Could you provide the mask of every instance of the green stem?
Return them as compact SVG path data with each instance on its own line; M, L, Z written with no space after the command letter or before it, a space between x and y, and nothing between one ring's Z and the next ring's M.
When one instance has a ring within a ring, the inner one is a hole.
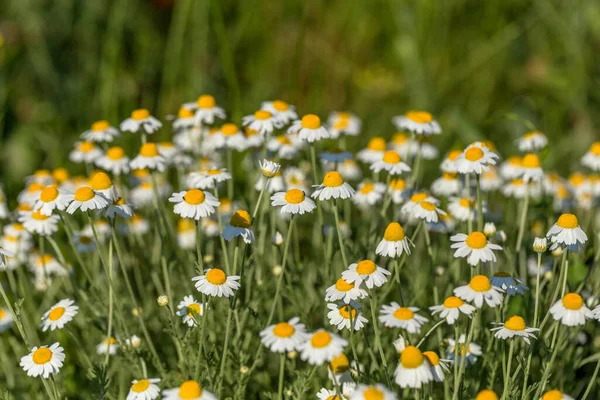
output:
M280 358L279 382L278 385L278 398L279 400L283 400L283 383L284 379L285 363L285 353L281 353Z
M270 313L267 321L266 326L270 325L273 319L275 312L276 306L279 300L280 292L283 279L285 273L286 263L288 256L289 248L291 240L291 236L294 225L295 219L292 215L289 226L285 243L283 256L282 267L281 272L278 278L276 289L272 304Z
M503 400L507 398L509 389L509 384L511 380L511 376L510 374L514 348L514 340L510 340L509 350L508 357L506 373L504 383L504 387L502 396L501 400Z
M484 222L483 213L482 202L480 186L480 175L476 175L476 185L477 207L477 230L482 233L484 226Z
M337 199L334 199L333 204L333 209L336 226L336 230L340 247L342 258L344 264L344 268L347 268L349 264L348 264L345 251L343 240L341 233L339 221L339 215L337 205Z
M600 369L600 358L597 363L593 374L591 379L590 380L585 392L581 398L581 400L585 400L588 396L592 389L594 385Z

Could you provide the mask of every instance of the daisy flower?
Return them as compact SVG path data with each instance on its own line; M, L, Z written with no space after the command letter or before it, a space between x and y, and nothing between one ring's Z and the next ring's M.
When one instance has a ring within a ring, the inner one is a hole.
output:
M97 248L96 244L92 236L87 234L84 232L76 232L73 236L73 242L75 245L77 252L81 253L85 253L87 254L95 252Z
M73 199L73 195L65 193L64 191L60 190L54 186L49 186L42 189L39 194L39 197L36 201L33 207L33 211L39 211L43 215L50 216L55 209L64 210Z
M106 354L108 352L110 356L111 355L115 355L117 353L119 346L117 343L116 339L114 337L110 337L107 341L106 337L101 343L96 346L96 351L98 355Z
M164 141L162 142L158 142L157 145L159 154L162 156L169 165L173 165L175 157L180 153L180 151L173 142Z
M474 173L479 175L483 172L488 170L490 165L495 165L498 157L497 155L486 148L474 145L472 145L466 149L457 159L455 162L458 173L465 174Z
M544 174L541 165L540 160L537 154L529 153L524 156L521 163L522 167L522 178L524 182L538 182L542 181Z
M392 202L395 204L401 204L411 196L408 189L407 190L406 180L400 178L392 179L387 189L388 193L392 196Z
M400 175L404 172L410 172L411 168L405 163L401 161L400 155L396 151L390 150L384 153L381 159L372 163L370 167L371 170L377 173L383 170L387 171L391 175Z
M542 132L538 131L533 131L526 134L517 140L519 149L522 152L526 152L537 151L541 150L547 146L548 140L546 136Z
M276 100L272 101L261 102L261 109L271 112L275 117L282 124L286 124L291 121L296 120L298 117L294 106L282 100Z
M439 382L443 382L445 379L445 373L449 372L449 366L450 360L441 359L437 353L433 351L426 351L422 354L428 362L430 366L431 371L434 381Z
M498 189L502 186L503 182L501 178L497 173L495 167L489 167L488 171L484 171L480 177L480 187L482 192L488 192L493 191Z
M279 163L265 159L261 161L259 161L259 167L260 165L262 175L266 178L271 178L277 175L281 167Z
M233 276L227 276L221 269L213 268L208 268L204 275L197 276L192 279L198 292L199 292L212 297L228 297L233 296L235 291L241 287L239 282L240 276L235 275Z
M530 344L530 338L536 339L536 336L532 333L540 330L536 328L527 328L523 318L519 316L512 316L503 323L493 322L492 325L501 325L491 329L491 330L496 338L506 340L506 339L516 337L514 336L521 337L528 344Z
M0 307L0 333L7 331L12 325L13 321L13 317L11 313L10 313L8 309Z
M446 212L437 207L434 203L426 201L421 201L414 206L411 212L413 217L424 220L429 223L434 223L438 222L438 215L446 215Z
M457 177L456 173L445 172L442 176L434 181L431 186L431 190L435 195L449 197L455 195L460 192L461 186L460 180Z
M134 214L131 219L129 227L132 233L139 235L143 235L147 234L150 230L150 224L148 220L144 218L137 214Z
M164 390L162 391L163 400L217 400L217 397L213 393L206 391L197 381L189 380L184 382L178 387L170 389Z
M302 190L306 192L309 186L304 172L298 168L294 167L288 167L283 171L282 175L285 186L289 189L297 189Z
M558 390L552 390L543 394L541 400L574 400L574 398L566 394L565 394Z
M510 274L505 272L496 272L491 278L490 280L493 286L497 287L506 292L506 294L512 296L518 294L524 294L525 290L529 289L524 285L523 285L522 281L514 277Z
M141 130L148 134L152 134L159 130L162 126L162 124L158 119L151 115L147 109L137 109L131 112L130 117L121 122L120 127L121 131L126 132L138 133Z
M328 303L326 307L330 310L327 315L329 319L330 324L336 326L338 330L349 329L350 331L352 325L354 330L357 331L363 328L368 321L359 311L360 307L360 304L355 302L351 302L348 304L342 303L338 304L334 303Z
M177 227L177 242L179 247L183 249L190 250L194 249L196 244L196 228L195 224L192 220L183 218L178 220Z
M592 144L589 149L581 159L581 164L587 167L596 172L600 171L600 140Z
M403 339L399 347L395 342L400 353L400 362L394 373L395 382L402 388L421 388L423 384L425 384L434 380L434 378L427 360L419 349L414 346L404 346Z
M530 197L536 198L539 197L540 191L539 192L540 186L525 182L523 179L519 178L520 179L514 179L506 183L502 190L503 194L508 197L512 197L516 199L523 199L527 196L528 190Z
M41 326L43 331L61 329L77 315L79 307L74 305L74 301L70 299L63 299L50 308L43 316Z
M478 394L477 393L475 400L499 400L499 398L497 394L493 391L491 390L486 389L479 391Z
M430 320L416 313L421 310L416 307L401 307L397 302L392 302L391 305L382 305L379 317L379 321L385 326L391 328L400 328L405 330L411 334L416 334L420 333L421 327Z
M157 378L152 378L150 379L133 380L132 385L128 394L126 400L153 400L157 399L160 394L160 389L157 384L161 380Z
M197 173L191 173L190 178L188 182L188 187L193 188L206 189L210 189L215 188L216 184L224 182L232 179L231 174L224 168L214 168L206 170Z
M451 236L450 240L454 242L451 246L452 249L456 249L453 257L460 258L467 258L468 264L475 266L480 262L497 261L494 251L502 250L501 246L489 242L484 233L475 231L468 235L461 233Z
M378 161L382 159L386 150L386 143L384 138L380 137L373 137L368 143L366 148L362 150L357 153L357 159L367 164L371 164Z
M90 210L104 209L110 202L104 195L97 193L89 186L83 186L74 192L73 199L65 211L72 215L75 211L80 210L83 212Z
M584 231L580 228L577 217L572 214L562 214L554 225L549 230L546 235L549 238L553 245L551 249L556 246L565 246L582 245L586 243L588 239Z
M271 196L272 206L282 206L281 213L296 214L302 215L305 213L311 213L316 207L314 201L306 197L304 192L298 189L291 189L286 192L279 192Z
M21 222L23 226L28 232L37 234L41 236L48 236L53 234L58 231L58 226L59 216L55 215L43 215L40 210L31 213L23 214L17 219Z
M424 192L417 192L412 195L409 199L401 208L401 213L411 215L415 207L422 201L426 201L435 205L439 204L440 201Z
M291 160L295 158L298 154L298 149L294 146L289 138L285 135L280 135L276 137L271 138L267 144L267 148L270 152L274 152L278 158Z
M192 295L187 295L178 305L177 315L182 317L182 322L190 327L197 325L197 319L204 314L205 310L205 306L194 299Z
M477 358L482 355L482 350L481 346L476 343L472 342L465 348L465 344L466 338L465 334L461 334L458 339L458 348L456 348L457 344L454 338L447 338L448 345L447 352L447 358L452 360L454 363L454 352L457 351L457 363L460 364L462 359L460 358L465 357L466 365L473 364L477 361Z
M585 325L586 319L593 318L594 314L586 306L581 296L576 293L566 293L563 298L555 303L549 310L555 320L566 326L572 326Z
M415 155L419 152L419 145L416 140L412 140L408 134L404 132L398 132L393 135L391 140L389 144L389 147L403 156L403 157L407 158L411 157Z
M358 189L352 199L353 203L354 203L360 207L365 207L372 206L379 202L383 199L386 189L385 184L379 182L373 183L369 181L365 181L358 185Z
M376 254L385 257L390 257L392 258L401 256L404 251L410 256L410 245L415 246L412 242L405 234L404 230L400 224L396 222L392 222L386 227L383 238L379 243L376 249Z
M196 125L200 126L204 124L214 124L215 118L224 119L226 118L226 114L222 108L216 105L216 101L214 97L210 95L205 94L198 97L195 103L193 103L194 108L196 108L194 120Z
M347 281L343 278L339 278L335 284L327 288L326 291L325 301L334 301L341 300L345 303L349 303L354 300L361 299L367 297L367 292L359 287L356 283L352 283Z
M453 198L448 205L448 209L454 218L460 221L466 221L471 220L472 222L475 218L475 203L474 199L465 197L461 198Z
M108 121L104 120L100 120L93 123L90 129L83 132L80 137L86 141L91 142L111 142L120 135L119 131L115 128L110 125Z
M447 323L451 325L455 323L460 315L462 313L470 317L475 312L476 308L466 303L458 297L454 296L450 296L444 300L443 304L429 307L429 308L434 316L439 313L441 318L446 319Z
M444 159L440 165L441 170L446 173L458 173L457 167L455 162L462 153L462 150L455 149L449 152Z
M57 374L63 365L63 362L65 358L64 350L57 341L50 346L33 347L29 354L21 358L20 365L27 374L29 376L36 377L41 375L44 379L48 379L50 375Z
M490 280L487 276L481 275L476 275L470 280L469 284L455 288L453 292L458 297L465 301L471 302L478 308L482 308L484 300L489 307L495 307L501 304L503 299L502 290L492 285Z
M130 163L130 167L133 169L155 169L161 172L165 170L166 166L166 161L164 157L159 154L158 146L154 143L149 142L142 145L139 153Z
M395 394L384 386L385 385L380 384L370 385L372 386L362 385L358 385L349 400L396 400L397 398Z
M340 397L335 390L329 390L325 388L321 388L319 392L316 393L317 398L320 400L344 400L344 397Z
M89 185L96 193L101 194L109 200L112 201L118 197L114 186L109 176L104 172L96 172L90 180Z
M511 156L504 161L500 166L499 172L502 177L509 180L515 179L521 177L523 172L522 165L522 157L518 156Z
M297 133L299 139L312 143L324 139L329 139L331 135L327 128L322 125L319 116L312 114L304 115L301 120L296 120L287 131L290 133Z
M357 180L361 178L362 172L356 161L352 160L353 159L349 159L338 165L337 169L344 178L348 180Z
M298 346L298 349L301 353L301 359L312 365L321 365L332 360L334 357L343 352L348 343L348 342L337 335L322 329L321 329L311 334L303 343Z
M275 115L270 111L261 109L255 112L254 114L243 117L242 121L242 125L247 127L248 129L253 130L258 132L262 135L270 135L275 129L279 129L283 126L283 122Z
M344 181L340 173L335 171L331 171L324 175L323 183L320 185L312 185L317 188L312 194L311 197L320 201L328 200L332 198L335 199L347 199L353 197L355 193L354 189Z
M94 143L86 141L81 142L75 142L75 149L70 152L69 157L70 161L77 163L85 163L89 164L94 162L98 158L102 155L102 152Z
M216 147L217 149L224 148L234 149L238 151L244 151L246 148L246 141L245 136L241 130L239 129L237 125L231 123L227 123L222 125L220 129L217 131L216 135L218 138L218 144Z
M286 322L282 322L268 326L260 332L261 341L264 346L268 347L270 351L279 353L290 352L298 349L299 345L309 338L306 330L305 325L299 322L300 320L297 316Z
M126 202L124 198L118 197L109 205L104 209L102 213L104 217L108 218L113 219L118 215L126 219L132 218L134 213L131 205Z
M215 213L215 207L219 207L220 203L215 196L208 192L197 189L189 189L191 190L174 193L169 199L170 202L175 203L174 208L174 213L184 218L191 218L197 220L201 218L207 217Z
M427 136L432 135L437 135L442 133L441 126L433 117L431 113L424 111L417 111L411 110L401 116L397 116L392 119L393 124L400 130Z
M99 167L116 175L127 174L130 170L129 166L130 160L126 155L122 147L118 146L114 146L107 149L106 153L95 160L95 164Z
M356 263L350 264L347 270L342 272L342 278L346 281L350 283L356 282L359 286L364 282L368 289L371 289L375 286L380 287L388 281L387 276L391 275L391 272L384 268L380 267L370 260L363 260Z
M342 112L334 111L329 115L327 123L330 128L330 131L337 137L342 133L349 136L355 136L359 135L361 129L362 123L359 117L352 113L348 112Z
M190 129L194 126L194 110L188 107L184 106L180 106L177 116L173 120L172 126L174 131L179 132Z
M236 237L241 236L246 244L252 243L254 240L254 233L251 226L251 216L247 211L243 210L237 210L232 216L229 223L224 228L221 236L226 240L230 241Z

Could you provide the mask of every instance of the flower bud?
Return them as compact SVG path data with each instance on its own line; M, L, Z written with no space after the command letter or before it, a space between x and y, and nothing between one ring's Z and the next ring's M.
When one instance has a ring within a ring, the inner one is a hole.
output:
M297 353L296 351L292 351L287 353L287 357L292 360L296 358L297 357Z
M498 231L496 233L497 242L502 243L506 242L507 238L507 237L506 233L502 230Z
M563 253L563 251L562 247L558 246L557 246L553 249L551 249L551 253L553 257L561 257Z
M492 236L497 232L496 227L494 223L492 222L488 222L490 223L485 223L484 227L483 232L488 238Z
M533 250L537 253L544 253L547 249L547 240L546 238L542 238L536 237L534 240L533 246Z
M265 160L259 161L259 163L261 170L262 175L267 178L271 178L275 176L278 172L281 166L281 165L275 162L264 159Z
M282 235L278 230L272 237L272 244L276 246L280 246L283 244L283 240L284 240Z
M273 275L277 277L282 273L282 266L279 265L275 265L272 270Z
M240 373L244 375L248 373L249 369L247 366L243 365L240 368Z
M157 298L157 302L159 306L163 307L168 305L169 303L169 299L167 295L161 295Z

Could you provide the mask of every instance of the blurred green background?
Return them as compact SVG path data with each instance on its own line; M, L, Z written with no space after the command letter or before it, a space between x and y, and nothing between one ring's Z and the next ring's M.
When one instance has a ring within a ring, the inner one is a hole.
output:
M435 139L443 153L449 147L485 137L496 141L505 155L516 150L511 140L528 131L526 120L549 135L553 143L545 163L572 169L591 141L600 137L596 129L600 99L600 1L372 0L283 0L124 0L120 1L34 0L5 0L0 10L0 138L1 180L16 191L22 178L37 168L65 165L73 141L95 120L106 119L116 125L136 107L147 107L160 118L176 111L180 103L195 99L200 93L212 93L229 112L234 123L255 110L262 100L281 98L296 104L300 113L314 112L324 117L332 110L352 110L364 119L364 136L393 134L390 118L411 108L431 110L441 122L446 134ZM160 139L167 139L171 131L163 129ZM367 143L364 137L355 141L355 146Z

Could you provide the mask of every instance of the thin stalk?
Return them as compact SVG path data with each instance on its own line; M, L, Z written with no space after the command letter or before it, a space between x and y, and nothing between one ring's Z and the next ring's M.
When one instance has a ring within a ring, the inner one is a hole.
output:
M338 200L334 199L333 204L333 210L336 226L336 230L340 247L342 258L344 264L344 268L347 268L349 264L348 264L344 246L343 239L340 228L339 219L339 215L337 205L337 201Z
M514 347L514 340L510 340L509 350L508 357L506 373L504 381L504 387L502 396L501 400L502 400L506 399L508 395L509 385L511 378L510 372L513 355Z
M270 325L273 319L275 312L276 306L279 300L280 292L283 279L285 273L286 263L288 256L289 248L291 240L291 236L294 225L295 219L292 215L289 226L285 243L283 256L282 267L281 272L278 278L275 295L274 296L270 313L267 321L266 326Z
M285 353L281 353L280 358L279 382L278 385L278 398L279 400L283 400L283 386L285 367Z
M376 307L375 292L373 291L370 296L372 324L374 329L375 337L375 344L379 352L387 383L389 388L391 386L391 382L389 377L387 363L384 351L381 342L375 309Z
M594 385L600 369L600 358L597 363L593 374L586 389L586 390L581 398L581 400L585 400L588 396L592 389Z

